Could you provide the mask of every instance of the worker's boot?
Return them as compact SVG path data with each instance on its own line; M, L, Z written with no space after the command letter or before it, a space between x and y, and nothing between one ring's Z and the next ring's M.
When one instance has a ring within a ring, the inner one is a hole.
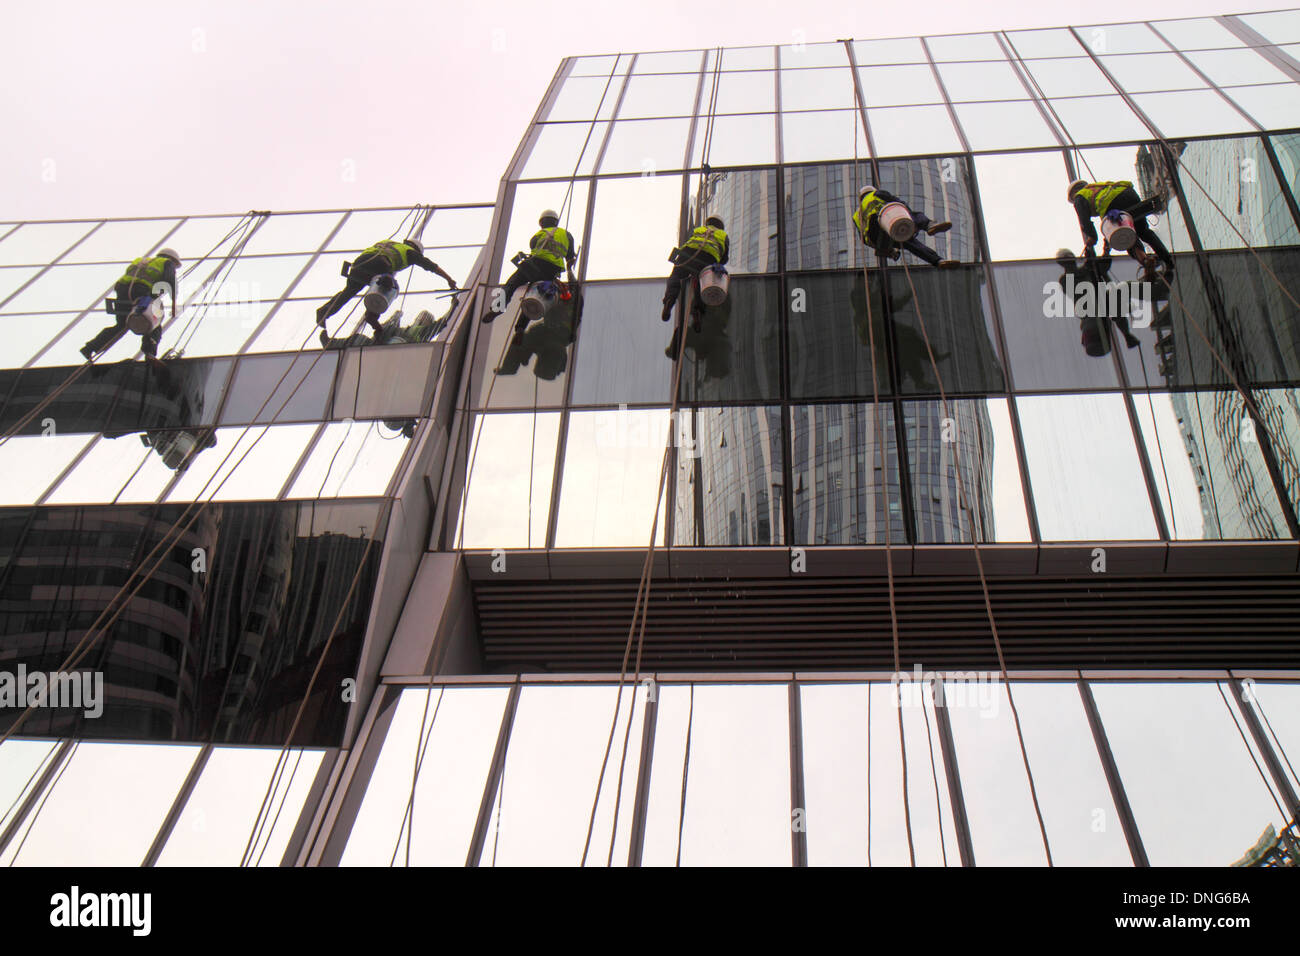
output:
M674 304L674 300L670 299L664 301L663 308L661 314L661 321L666 322L670 321L672 317L672 313Z
M95 352L88 343L80 349L80 354L88 361L93 361L95 354Z
M665 355L672 360L676 359L678 350L680 330L675 330L669 344L664 351Z
M933 236L948 231L953 227L951 221L941 221L943 222L932 223L926 230L928 235Z
M936 263L937 268L946 270L958 267L961 263L957 260L945 259Z

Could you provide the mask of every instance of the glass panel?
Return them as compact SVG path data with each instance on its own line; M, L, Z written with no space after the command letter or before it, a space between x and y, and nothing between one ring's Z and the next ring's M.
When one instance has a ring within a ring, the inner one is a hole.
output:
M782 115L784 157L786 162L806 162L832 160L850 160L855 156L868 156L870 152L866 138L861 126L860 115L856 110L830 111L787 114Z
M872 171L868 164L861 162L855 170L852 164L791 167L786 170L783 200L786 212L786 268L792 270L805 269L842 268L865 264L867 254L851 221L859 189L871 181Z
M539 548L545 546L560 413L542 412L476 415L473 439L469 452L469 493L462 512L458 548ZM525 450L529 467L523 467Z
M1022 734L1054 866L1128 866L1132 861L1076 687L1071 683L1019 682L1012 686ZM978 866L1045 865L1046 858L1005 685L991 674L971 673L965 679L944 681L945 705L951 724L975 860Z
M1080 27L1076 29L1081 40L1097 55L1154 52L1165 52L1168 48L1162 39L1145 24L1130 23Z
M571 184L555 183L521 184L516 187L513 203L510 208L503 260L500 264L500 281L505 281L516 268L509 261L516 251L528 251L530 238L539 230L539 217L543 210L552 209L560 213L560 223L574 238L575 245L581 243L585 227L589 182L582 179Z
M660 359L671 338L672 325L655 320L662 307L663 285L657 281L631 283L600 283L588 285L585 290L584 319L578 368L572 396L573 404L603 404L665 402L671 397L672 363L667 357Z
M622 409L570 413L555 541L555 547L634 547L647 545L656 504L655 500L670 422L666 409ZM654 534L656 544L662 544L666 510L660 495L659 518Z
M1288 76L1254 50L1248 49L1233 50L1212 50L1187 54L1187 58L1198 68L1207 75L1212 82L1220 86L1231 86L1264 83L1280 83L1290 81Z
M1008 407L1005 399L955 399L948 402L946 415L943 402L905 402L903 407L917 535L919 543L970 543L972 513L979 542L1030 541L1030 535ZM957 493L960 480L964 499Z
M1269 822L1279 829L1284 825L1258 767L1258 757L1242 743L1245 730L1227 689L1212 683L1109 683L1092 681L1091 686L1113 755L1148 857L1152 866L1225 866L1241 858L1254 845Z
M908 820L918 866L960 865L944 763L932 695L919 693L910 682L900 694L890 683L801 685L802 744L807 812L808 862L815 866L909 866ZM901 704L907 769L907 812L905 816L898 715Z
M71 472L59 483L46 500L46 504L80 504L113 503L130 486L124 501L153 501L174 476L173 471L152 454L145 435L133 433L113 438L100 438Z
M1149 137L1149 130L1119 95L1053 99L1049 102L1056 119L1063 127L1068 141L1075 144L1137 140Z
M268 799L266 794L282 752L270 749L216 747L211 753L158 860L157 866L239 866L254 831L258 832L251 844L249 861L252 865L279 866L324 756L322 751L289 750Z
M786 113L799 110L840 109L850 109L856 107L856 95L851 72L847 67L798 70L788 70L781 73L782 110Z
M1137 94L1133 98L1139 109L1146 113L1166 138L1193 135L1204 135L1251 130L1251 123L1217 93L1209 90L1180 92Z
M138 256L156 250L166 234L176 225L179 220L109 221L80 243L61 261L69 263L112 261L126 263ZM196 250L190 254L199 256L204 250ZM0 242L0 260L5 246Z
M909 274L896 269L890 272L892 338L897 353L900 390L909 393L935 393L941 387L948 392L975 392L1002 391L1005 387L1002 368L994 342L996 336L991 309L987 306L984 271L977 265L942 271L909 266Z
M275 499L306 446L319 427L315 424L219 429L215 432L216 448L224 450L219 454L202 455L185 471L165 499L169 501L246 500Z
M684 866L788 866L791 859L791 830L788 692L785 684L766 685L661 686L647 809L643 866L672 866L679 859ZM683 767L687 765L683 803Z
M882 156L954 152L962 151L963 147L945 106L916 106L899 108L868 109L868 118L876 150Z
M613 61L610 57L605 69L595 71L598 75L567 78L558 93L555 101L545 117L547 122L566 121L590 121L594 119L610 119L624 80L618 75L610 82L609 69Z
M103 296L110 293L117 279L122 275L123 266L119 264L100 264L96 265L73 265L52 267L32 284L3 305L6 312L41 312L103 308Z
M43 266L53 261L74 244L84 237L97 223L92 220L72 223L27 223L8 235L0 244L0 265L32 265Z
M282 355L245 358L239 361L230 395L221 417L221 424L244 424L295 421L317 421L325 416L326 403L331 393L338 357L334 352L317 355Z
M272 214L253 235L243 250L243 254L254 255L294 252L315 252L342 218L339 212L314 214Z
M1120 385L1108 347L1102 355L1090 354L1086 338L1081 343L1081 334L1097 338L1096 285L1084 275L1064 271L1061 264L1053 261L998 265L993 269L1015 384L1019 389L1071 390L1082 388L1112 388ZM1092 295L1092 305L1084 299ZM1101 342L1109 345L1109 337Z
M4 301L30 279L40 271L39 267L33 266L31 267L10 267L0 268L0 303L7 313L20 311Z
M345 866L384 866L409 860L412 865L464 865L470 846L508 692L505 687L452 687L435 689L426 707L429 690L404 689L370 778L341 862ZM412 780L417 754L421 766L412 799Z
M853 42L855 61L861 65L874 64L927 63L927 57L918 37L876 40L857 40Z
M1266 250L1213 254L1209 257L1213 276L1227 310L1229 329L1226 336L1219 332L1219 323L1210 321L1203 307L1194 313L1221 355L1232 357L1251 382L1282 382L1300 379L1300 310L1284 290L1295 290L1300 279L1300 250ZM1175 302L1173 332L1182 338L1182 349L1188 350L1195 339L1202 379L1213 374L1213 381L1228 384L1220 371L1209 369L1206 360L1212 360L1195 328L1186 325ZM1185 299L1189 295L1180 276L1176 289Z
M248 302L273 301L282 296L294 279L311 258L305 255L263 257L241 257L222 278L219 284L212 293L212 302Z
M186 220L175 233L167 239L167 244L179 252L186 268L200 261L199 257L210 255L217 256L229 253L247 228L247 217L219 216L215 217L192 217ZM218 263L216 259L210 259L197 269L192 278L196 281L206 278ZM245 227L230 235L241 222L245 222Z
M1115 87L1090 58L1073 56L1066 58L1051 58L1026 61L1023 65L1032 78L1031 86L1037 84L1037 92L1046 97L1069 97L1114 94Z
M778 50L782 69L791 69L813 67L840 66L847 65L848 56L844 45L839 42L823 42L819 43L798 43L780 46Z
M633 71L634 74L652 73L698 73L703 62L704 50L676 51L648 53L638 53Z
M1055 249L1080 243L1080 226L1065 196L1069 178L1061 153L1052 151L1032 154L976 156L974 160L975 172L983 202L990 255L995 260L1033 259L1055 254ZM1007 216L994 213L1008 196L1015 196L1019 208L1035 210L1033 216Z
M859 75L865 104L871 107L894 106L943 102L943 97L929 64L914 65L868 66L859 68Z
M626 72L630 64L631 55L616 55L587 56L575 58L572 70L572 76L608 76L612 70L618 72Z
M1225 90L1226 94L1256 120L1263 128L1270 129L1284 127L1293 122L1300 111L1300 86L1294 83L1247 87L1235 87Z
M790 410L791 424L792 499L794 544L884 544L885 537L886 494L891 542L905 541L899 482L899 467L892 405L858 404L793 406ZM882 480L879 439L883 433L887 479Z
M674 535L677 545L750 546L783 543L783 496L784 482L780 407L748 408L707 407L680 411Z
M738 48L724 48L722 56L722 71L728 71L758 69L772 69L776 66L775 55L775 48L771 46L755 46ZM713 69L713 62L712 51L709 51L709 69Z
M760 115L714 117L709 147L708 163L714 167L745 165L774 164L776 160L776 116ZM691 156L691 166L696 169L703 164L704 136L705 128L702 121L697 128Z
M69 866L137 866L143 861L200 748L194 746L78 743L44 798L39 814L31 814L0 856L2 865Z
M519 179L528 179L589 174L593 172L596 159L608 128L608 123L597 123L594 128L588 123L552 123L539 126L537 137L519 174Z
M481 245L486 241L492 222L494 210L492 206L445 208L436 210L431 219L427 222L422 235L426 248L442 246ZM597 141L593 133L593 143Z
M958 104L954 107L967 139L974 151L1057 145L1057 140L1034 104L1028 101L1019 102Z
M1283 183L1288 189L1293 199L1300 196L1300 132L1290 134L1272 135L1268 137L1279 163Z
M1297 775L1297 766L1292 756L1300 752L1300 684L1258 680L1245 680L1242 689L1248 689L1254 705L1265 723L1266 734L1271 739L1273 748L1281 756L1293 788L1300 787L1300 779Z
M1206 86L1204 81L1174 53L1144 53L1131 55L1103 56L1099 58L1103 67L1110 73L1124 90L1130 93L1140 93L1164 90L1201 89Z
M516 321L521 318L522 296L518 296L509 310L483 329L476 340L470 393L478 407L506 408L553 407L563 404L572 340L575 330L573 301L558 304L540 321L531 322L522 334L515 334ZM584 304L583 315L590 318L590 313Z
M875 342L875 374L880 395L890 393L892 378L885 334L886 310L881 299L879 273L873 271L871 277L873 301L871 312L874 332L867 330L868 312L862 272L792 275L789 280L789 351L791 395L795 398L853 397L873 394L870 343Z
M700 176L692 176L690 180L690 205L693 211L701 202L705 215L716 214L725 222L729 245L727 271L731 274L776 272L778 243L776 171L772 169L754 170L723 170L710 173L703 195L699 191Z
M993 33L971 34L928 37L926 41L933 57L937 61L1000 60L1005 58L1003 52Z
M938 69L951 99L955 102L981 100L1026 99L1029 95L1019 77L1006 61L1001 62L939 63Z
M681 398L685 401L739 401L780 398L780 289L777 279L736 278L731 281L727 300L722 305L704 307L700 332L688 328L681 377Z
M161 349L177 348L189 357L209 355L229 355L237 353L271 307L269 303L238 302L213 304L205 300L196 301L180 313L177 320L168 322L164 327ZM69 348L74 345L78 346L106 321L101 311L97 316L92 312L76 336L71 333L64 340ZM129 334L104 356L108 359L135 354L140 348L140 338ZM283 344L286 349L300 349L306 338L305 333L300 339ZM314 314L311 320L314 329Z
M666 257L680 240L679 232L683 182L681 176L648 176L628 179L601 180L598 187L596 205L587 257L586 280L626 278L663 275L671 270Z
M1154 146L1133 146L1081 149L1075 156L1079 176L1097 181L1130 180L1140 196L1147 199L1159 194L1168 196L1168 206L1178 206L1170 191L1171 174L1164 151ZM1174 215L1148 216L1147 220L1153 231L1170 252L1188 252L1193 248L1179 212ZM1118 278L1128 278L1136 275L1136 261L1117 257L1111 273ZM1075 215L1078 237L1070 241L1077 244L1083 237ZM1189 260L1188 265L1194 273L1196 266ZM1068 213L1073 214L1072 206L1066 205Z
M775 93L776 73L772 71L748 71L744 72L725 72L719 77L717 99L714 109L714 114L768 112L775 111ZM706 78L705 93L706 97L711 90L711 75ZM707 119L708 104L706 99L701 107Z
M1262 142L1256 137L1235 139L1221 139L1180 144L1179 173L1187 203L1191 210L1202 245L1207 249L1242 248L1244 238L1251 246L1293 245L1300 241L1300 235L1276 180ZM1183 228L1183 212L1181 203L1170 202L1169 218Z
M0 444L0 506L25 505L35 503L48 487L89 443L94 436L82 434L61 435L50 434L37 436L12 436Z
M1161 34L1175 47L1182 50L1190 50L1242 46L1243 42L1229 30L1209 17L1204 18L1158 21L1152 25Z
M1060 28L1013 31L1006 34L1017 54L1023 58L1077 57L1083 52L1078 41L1068 29Z
M616 123L610 136L600 168L602 174L629 172L652 173L658 170L681 169L691 120L687 119L662 119L658 120L629 120Z
M377 497L384 494L409 445L398 434L389 431L402 423L348 422L326 425L285 498Z
M382 239L390 237L405 237L416 220L409 209L367 210L352 212L325 248L332 250L359 251Z
M59 744L59 741L10 739L0 746L0 805L6 808L0 819L0 831L8 827L23 800L29 795L36 784L40 774L47 766Z
M333 417L363 419L383 416L420 414L430 379L437 376L441 348L418 345L412 348L352 349L344 352L342 365L335 383L331 406ZM390 345L401 345L404 340L396 339Z
M50 338L59 334L64 327L76 320L77 313L53 313L38 316L28 315L0 316L0 334L6 344L0 356L0 365L7 368L20 368L38 351L45 346ZM82 361L78 356L69 363ZM95 321L104 315L100 312Z
M1239 16L1242 21L1265 37L1269 41L1275 44L1300 42L1300 11L1292 10L1285 10L1274 12L1253 14Z
M621 693L609 685L548 686L532 684L521 689L496 799L495 825L484 847L481 865L578 865L582 862L593 801L597 801L587 857L588 865L603 865L611 859L626 860L637 787L636 755L640 752L644 691L625 687ZM619 775L621 744L611 747L603 778L601 773L609 727L617 704L614 741L628 733L628 767ZM613 835L616 796L620 780L618 831ZM633 720L633 698L642 697Z
M1263 459L1252 422L1238 393L1223 391L1162 393L1135 396L1134 405L1154 473L1156 488L1173 539L1225 539L1284 538L1290 535Z
M635 75L627 81L618 115L619 120L671 116L689 116L694 112L697 91L699 87L699 77L696 72L656 75ZM638 60L637 74L645 72L641 69L642 61Z
M1021 396L1016 400L1041 536L1046 541L1139 540L1158 537L1123 398L1115 394L1060 396Z

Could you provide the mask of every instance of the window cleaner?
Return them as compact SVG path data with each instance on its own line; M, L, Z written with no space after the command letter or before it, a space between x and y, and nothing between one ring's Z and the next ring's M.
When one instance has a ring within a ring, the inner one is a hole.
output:
M158 430L147 431L140 435L141 443L157 452L168 469L179 472L185 471L200 452L217 444L217 440L211 429L191 430L182 429L178 431Z
M319 337L323 349L342 349L359 346L419 343L431 340L444 325L451 314L451 309L441 320L436 320L428 310L421 310L411 324L407 326L400 324L404 313L399 309L382 325L372 338L359 333L344 337L331 337L323 330Z
M930 237L945 232L953 227L949 221L934 222L923 212L916 211L889 191L868 186L859 191L859 207L852 217L863 243L873 248L881 255L898 259L903 248L934 267L945 269L953 268L960 264L956 260L944 259L916 238L917 229L924 230Z
M480 318L483 323L490 323L507 308L516 291L521 287L540 282L554 282L566 269L571 274L577 256L571 234L559 226L559 214L553 209L544 209L539 218L540 229L530 238L530 254L519 253L511 261L517 268L505 282L499 308L495 304ZM523 331L531 317L524 312L516 322L516 331ZM536 311L538 296L534 296L534 303L526 308Z
M414 265L440 276L447 281L451 290L458 289L455 280L431 260L424 256L422 244L416 238L401 241L383 240L365 249L353 263L345 263L343 274L347 278L346 287L317 309L317 323L323 330L329 318L337 312L362 289L369 287L364 303L366 308L364 319L378 335L381 330L379 318L396 297L397 282L394 274Z
M1106 318L1110 319L1123 337L1128 348L1137 348L1141 342L1130 330L1128 316L1111 309L1112 304L1119 305L1128 300L1124 297L1109 295L1111 259L1109 253L1097 258L1085 247L1083 263L1078 262L1071 249L1062 248L1057 251L1056 260L1063 270L1057 281L1067 297L1073 295L1074 313L1079 320L1082 346L1087 354L1094 357L1103 357L1111 352L1111 338Z
M1102 233L1106 238L1103 253L1109 248L1125 252L1141 264L1150 278L1154 273L1154 263L1145 252L1143 243L1150 247L1164 265L1166 277L1173 275L1174 265L1171 255L1147 222L1147 215L1162 206L1159 196L1142 201L1131 182L1126 180L1091 183L1077 178L1067 188L1067 200L1074 206L1086 246L1090 249L1097 243L1098 235L1092 223L1093 217L1102 217ZM1131 228L1121 216L1106 218L1113 212L1126 214L1132 219ZM1132 234L1131 243L1126 247L1119 244L1130 241L1129 228Z
M679 298L684 284L689 278L695 291L691 312L692 328L697 334L701 331L703 306L713 304L704 298L700 274L707 269L711 271L705 282L710 289L709 299L718 299L718 284L727 282L725 270L720 274L711 270L729 262L729 238L725 230L725 224L719 216L709 215L703 225L695 228L682 246L672 250L668 259L674 266L667 280L663 301L661 321L671 321L673 309ZM679 323L665 352L671 359L676 357L681 323ZM724 283L719 304L726 299Z
M88 362L97 354L111 347L130 329L142 337L142 350L150 361L157 362L157 350L162 334L160 309L156 302L164 292L170 297L172 318L176 317L177 271L181 261L176 251L168 247L162 249L155 255L138 258L132 261L115 285L115 298L106 300L106 311L115 316L114 324L103 329L79 350Z

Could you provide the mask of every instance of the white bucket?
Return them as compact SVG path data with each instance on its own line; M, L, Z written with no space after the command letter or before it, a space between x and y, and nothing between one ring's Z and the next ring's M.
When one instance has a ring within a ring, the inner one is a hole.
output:
M553 282L537 282L529 285L522 300L521 309L525 317L531 321L541 318L552 308L558 297L558 291Z
M879 223L894 242L901 243L907 242L915 236L916 230L916 225L908 208L902 202L890 202L883 207L879 215Z
M371 283L363 299L366 311L377 314L383 314L397 297L399 293L398 284L392 275L387 274L376 277Z
M135 309L128 315L126 322L127 328L132 332L142 336L151 332L161 324L162 318L158 300L154 299L143 310Z
M1137 237L1132 216L1125 212L1120 212L1113 219L1110 212L1101 219L1101 231L1111 248L1120 252L1126 252L1133 248L1137 241Z
M159 444L155 445L155 449L162 458L165 465L172 470L178 469L195 449L198 440L190 433L182 431L174 434Z
M699 274L700 297L704 304L711 307L722 305L727 299L729 284L729 275L721 265L712 265L704 268Z

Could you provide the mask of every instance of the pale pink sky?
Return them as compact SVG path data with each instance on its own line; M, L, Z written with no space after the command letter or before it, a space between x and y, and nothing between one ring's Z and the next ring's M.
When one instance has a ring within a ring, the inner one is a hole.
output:
M636 3L584 0L553 4L528 2L421 3L408 0L293 2L286 0L192 0L168 3L61 0L49 4L7 4L0 39L5 147L0 153L1 219L66 218L491 201L510 157L562 57L572 55L790 42L896 36L1251 12L1250 0L1232 7L1227 0L1094 0L1060 3L1001 0L884 4L771 0Z

